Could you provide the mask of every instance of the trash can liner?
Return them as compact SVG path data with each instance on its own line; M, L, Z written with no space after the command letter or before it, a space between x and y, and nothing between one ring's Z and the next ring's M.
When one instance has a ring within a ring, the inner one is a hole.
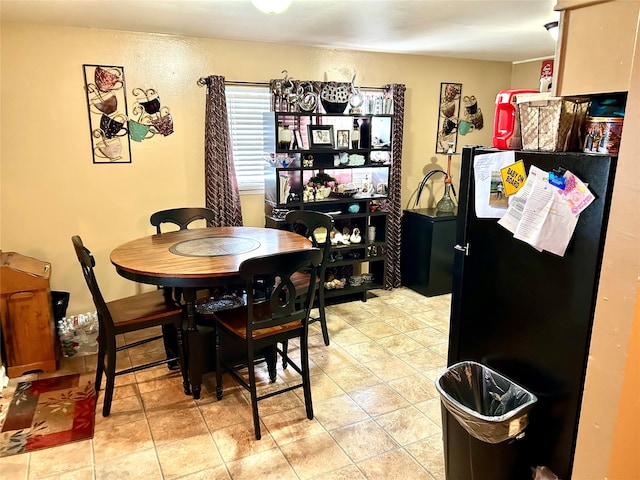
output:
M528 413L537 401L536 396L502 375L477 362L468 361L454 364L437 378L436 387L440 394L442 403L467 432L477 439L492 444L499 443L518 436L528 424Z

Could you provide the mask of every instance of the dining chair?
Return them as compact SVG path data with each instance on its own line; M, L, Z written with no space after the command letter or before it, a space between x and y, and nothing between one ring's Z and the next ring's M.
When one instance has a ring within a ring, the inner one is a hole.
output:
M177 225L180 230L187 230L190 224L198 220L205 220L207 226L214 219L215 215L214 211L210 209L202 207L182 207L157 211L150 216L150 221L151 225L156 227L157 234L163 233L162 225L170 224ZM180 303L182 299L182 290L179 288L173 288L172 293L175 300ZM169 288L160 286L157 288Z
M97 365L95 385L96 391L100 391L103 373L106 378L106 383L102 414L106 418L110 413L116 377L163 364L179 363L185 385L187 381L181 330L182 317L182 308L162 290L158 290L106 302L99 288L94 270L95 260L92 254L84 245L80 236L74 235L72 240L78 260L81 265L84 278L90 291L97 311L99 324ZM116 335L168 325L176 331L177 344L172 355L167 355L164 359L153 361L121 370L116 371L117 353L163 338L163 335L156 335L128 344L117 346Z
M325 306L325 292L324 285L327 261L331 247L329 235L334 225L334 221L331 215L320 212L305 210L297 210L288 212L285 218L285 223L290 225L290 230L311 240L313 246L321 249L323 253L322 262L318 270L316 295L318 299L318 317L311 317L309 323L320 322L324 342L327 347L330 343L326 319ZM294 284L298 290L305 291L305 287L309 284L310 276L309 272L296 272L293 277Z
M150 216L150 222L152 226L155 226L158 234L162 233L162 228L160 227L164 224L173 224L178 226L180 230L187 229L192 222L203 219L207 221L207 225L214 219L215 213L210 209L202 207L184 207L178 208L157 211Z
M216 395L219 401L223 395L222 377L223 371L227 372L243 387L250 392L255 436L258 441L261 437L258 401L299 388L303 389L307 418L312 419L313 415L309 370L308 337L309 314L316 286L317 270L322 260L321 249L313 249L283 253L247 259L240 265L239 274L246 290L246 304L241 307L219 311L202 317L201 321L212 322L216 332ZM276 360L279 352L300 376L300 382L292 385L289 381L281 388L258 393L255 368L256 362L266 361L271 382L276 382ZM294 361L277 345L294 338L299 339L300 361ZM311 273L310 281L303 292L299 291L293 283L292 275L303 269L308 269ZM272 274L275 281L264 298L263 291L254 290L255 279ZM246 369L246 375L241 375L240 371ZM301 296L307 300L299 302Z

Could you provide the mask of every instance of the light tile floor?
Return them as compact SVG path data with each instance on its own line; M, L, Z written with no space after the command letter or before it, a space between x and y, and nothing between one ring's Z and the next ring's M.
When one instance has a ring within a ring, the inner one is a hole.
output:
M163 366L117 378L112 414L104 419L101 414L102 396L98 398L94 439L0 459L0 475L3 480L24 479L130 479L279 479L370 479L415 479L444 480L440 403L433 379L446 367L450 295L428 298L403 287L392 291L375 290L375 298L327 307L331 345L325 348L317 324L312 325L310 348L314 420L307 420L300 389L259 402L263 440L254 439L250 404L246 392L226 376L224 400L216 401L214 375L206 374L200 401L183 395L180 375ZM95 356L64 358L56 375L78 371L93 379ZM0 404L5 411L17 382L53 375L36 374L10 380ZM163 354L159 341L141 353L146 359ZM283 370L278 366L278 383L295 380L292 369ZM121 366L141 359L133 354ZM265 369L261 370L263 380L267 378ZM289 348L295 356L295 344Z

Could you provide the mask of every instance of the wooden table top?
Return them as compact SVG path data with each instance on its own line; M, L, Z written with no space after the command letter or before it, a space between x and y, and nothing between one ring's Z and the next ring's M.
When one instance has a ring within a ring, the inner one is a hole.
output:
M238 274L240 264L246 259L260 256L313 248L311 242L300 235L284 230L254 227L212 227L177 231L143 237L120 245L111 252L110 259L121 276L138 282L161 285L169 287L191 287L210 286L212 280L232 277Z

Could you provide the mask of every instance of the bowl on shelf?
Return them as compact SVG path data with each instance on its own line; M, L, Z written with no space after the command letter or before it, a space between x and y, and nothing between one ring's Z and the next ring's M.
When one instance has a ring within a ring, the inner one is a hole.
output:
M343 114L348 104L348 102L341 103L337 103L333 102L323 99L321 99L322 105L326 113L335 114Z
M352 198L359 191L356 189L352 189L352 190L336 191L335 190L330 193L329 197L334 198Z

